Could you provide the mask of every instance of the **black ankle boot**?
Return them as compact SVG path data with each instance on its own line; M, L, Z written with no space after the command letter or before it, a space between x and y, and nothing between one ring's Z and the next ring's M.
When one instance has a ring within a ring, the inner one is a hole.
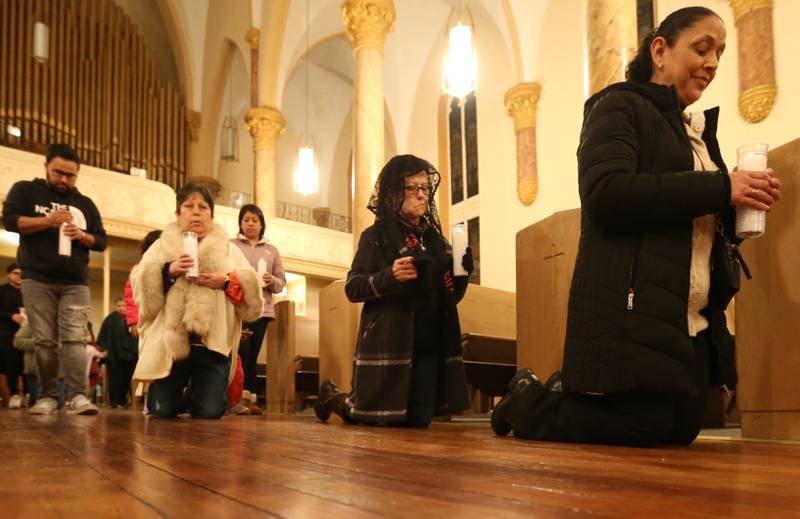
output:
M561 371L556 371L549 377L545 384L545 389L551 392L564 392L565 387L565 383L564 378Z
M516 373L508 385L509 391L501 400L492 412L491 421L491 426L494 432L498 436L507 436L513 428L511 423L513 402L517 395L523 392L527 387L533 383L539 384L538 377L528 368L523 368Z
M340 391L332 379L328 379L321 384L317 401L314 406L314 410L317 417L323 422L327 421L331 414L337 411L337 407L341 407L347 395Z

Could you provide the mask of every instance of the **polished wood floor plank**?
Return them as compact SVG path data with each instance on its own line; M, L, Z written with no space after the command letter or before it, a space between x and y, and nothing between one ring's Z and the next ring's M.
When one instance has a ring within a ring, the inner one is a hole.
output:
M417 430L320 424L311 417L226 417L220 421L154 420L128 410L105 410L95 417L58 415L32 418L23 411L0 410L0 472L15 475L0 487L3 517L146 517L443 517L573 517L589 515L633 518L668 515L686 517L800 517L800 445L704 438L687 448L644 449L532 442L494 437L486 424L473 425L436 423L428 430Z

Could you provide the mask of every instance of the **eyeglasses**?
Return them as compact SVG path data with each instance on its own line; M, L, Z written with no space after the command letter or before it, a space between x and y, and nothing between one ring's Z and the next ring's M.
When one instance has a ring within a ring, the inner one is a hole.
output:
M430 185L404 185L404 188L407 194L416 195L420 192L427 196L430 194L431 189Z
M75 180L77 176L77 174L53 168L53 170L52 170L58 177L63 178L70 181Z

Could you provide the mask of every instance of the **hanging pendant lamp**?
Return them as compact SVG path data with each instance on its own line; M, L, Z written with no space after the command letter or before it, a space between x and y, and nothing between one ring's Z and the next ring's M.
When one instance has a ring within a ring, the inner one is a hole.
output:
M455 22L451 24L448 19L448 50L443 64L442 77L442 90L451 97L461 98L465 97L476 90L478 85L478 62L474 39L474 25L470 11L459 4L454 10Z
M306 196L317 193L319 188L319 173L316 154L313 143L313 139L308 130L309 108L309 34L310 30L309 15L309 2L306 0L306 39L305 66L305 123L304 132L301 137L299 144L296 168L293 177L293 189L301 195Z

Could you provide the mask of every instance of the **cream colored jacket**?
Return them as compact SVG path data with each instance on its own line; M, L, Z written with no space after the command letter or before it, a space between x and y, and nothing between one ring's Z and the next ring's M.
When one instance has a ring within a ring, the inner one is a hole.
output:
M189 331L199 335L206 346L213 351L236 358L241 332L241 322L257 320L262 311L263 301L257 275L239 249L230 243L223 228L215 223L211 232L199 242L198 251L200 271L213 272L236 273L244 292L244 301L234 306L221 290L198 286L181 275L165 295L163 289L162 271L164 264L175 260L183 251L181 232L174 222L165 228L161 236L148 250L131 274L133 295L139 309L140 353L134 376L137 380L158 380L170 374L173 362L187 358L190 350L188 339ZM231 363L231 378L236 363Z

